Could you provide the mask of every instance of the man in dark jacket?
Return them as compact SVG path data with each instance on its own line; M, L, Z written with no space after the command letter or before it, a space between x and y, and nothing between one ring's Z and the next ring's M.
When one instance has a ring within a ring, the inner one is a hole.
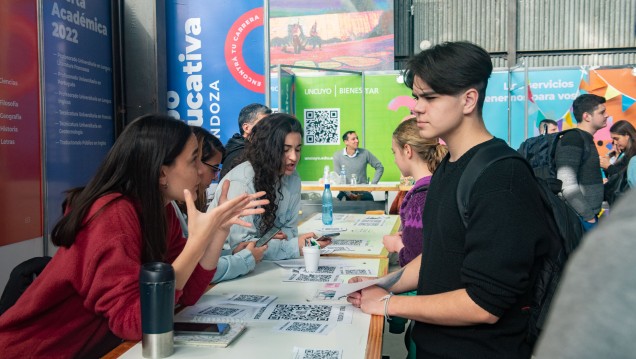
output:
M256 103L253 103L241 109L238 120L239 129L240 133L236 133L230 138L225 146L226 153L222 161L222 168L219 179L223 178L231 169L241 162L236 162L241 155L245 147L245 142L251 133L251 129L264 117L272 113L271 109L264 105Z

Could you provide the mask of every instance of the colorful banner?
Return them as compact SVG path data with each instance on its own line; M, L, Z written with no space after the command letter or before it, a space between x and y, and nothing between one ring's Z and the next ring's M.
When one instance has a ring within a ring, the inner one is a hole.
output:
M2 2L3 9L0 13L0 48L4 50L0 55L0 199L0 246L34 238L42 237L41 162L39 107L39 80L37 16L37 0L7 0Z
M272 64L278 64L317 67L328 69L373 70L392 70L394 66L394 46L393 1L383 0L356 2L341 0L308 1L302 0L270 0L270 56Z
M114 142L113 113L113 95L111 9L109 2L93 2L43 1L42 22L44 71L46 140L46 215L49 232L62 213L61 206L66 190L86 184L95 171Z
M167 0L166 4L167 24L168 114L181 119L192 125L200 126L207 129L226 143L233 133L238 132L238 115L242 107L252 103L264 103L264 63L263 0L253 0L214 2L213 7L208 0Z

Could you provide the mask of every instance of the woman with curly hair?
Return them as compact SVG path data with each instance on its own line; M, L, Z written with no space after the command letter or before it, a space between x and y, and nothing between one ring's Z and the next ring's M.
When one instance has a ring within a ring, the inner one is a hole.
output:
M244 193L255 193L264 190L266 194L263 198L269 200L269 204L262 207L266 211L259 215L249 216L242 218L254 225L244 230L233 227L226 241L234 252L250 245L272 227L281 228L280 232L268 243L268 247L264 254L264 259L277 260L300 257L306 239L315 237L315 233L298 234L298 223L300 204L301 180L296 170L300 157L303 130L298 120L293 116L282 113L275 113L264 118L254 126L243 156L244 162L232 169L219 183L219 189L227 179L231 182L228 199ZM247 272L235 272L230 267L225 279L245 274L254 268L255 263L250 263ZM216 198L220 193L218 188L210 207L216 207ZM327 246L331 241L321 241L321 246Z

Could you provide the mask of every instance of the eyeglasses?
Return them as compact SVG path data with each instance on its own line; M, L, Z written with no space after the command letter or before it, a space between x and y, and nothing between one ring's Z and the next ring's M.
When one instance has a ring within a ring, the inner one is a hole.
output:
M201 162L205 165L209 167L213 170L214 173L218 173L222 170L221 169L219 165L212 165L206 162Z

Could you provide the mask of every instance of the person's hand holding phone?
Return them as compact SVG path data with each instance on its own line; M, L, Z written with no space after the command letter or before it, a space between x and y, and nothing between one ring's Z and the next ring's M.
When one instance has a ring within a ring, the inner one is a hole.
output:
M236 248L233 251L233 255L245 249L247 249L251 253L254 258L256 263L260 262L264 255L264 253L268 247L267 245L259 246L261 247L256 247L254 241L245 241L247 242L242 242L238 244Z
M247 245L245 249L249 250L257 263L261 261L263 258L265 252L268 247L269 246L265 245L258 247L255 246L255 242L251 241L246 243L248 244Z

